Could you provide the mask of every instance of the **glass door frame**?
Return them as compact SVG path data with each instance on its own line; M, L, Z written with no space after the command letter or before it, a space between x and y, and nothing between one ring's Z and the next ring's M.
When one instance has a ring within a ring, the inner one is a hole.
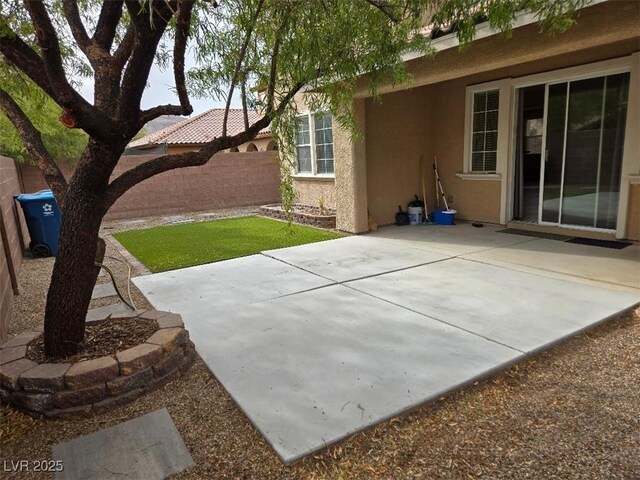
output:
M514 170L518 112L517 89L539 85L545 85L544 123L543 128L543 155L546 151L546 138L548 95L549 85L630 72L629 106L626 117L626 132L629 133L633 125L638 123L631 100L638 97L638 88L635 84L640 76L640 53L635 53L631 55L593 63L511 79L511 96L512 100L511 109L510 148L507 191L506 219L513 222L513 202L515 175ZM627 176L633 167L631 144L635 141L628 133L625 137L619 202L617 216L617 229L607 229L576 225L568 225L550 222L541 222L542 188L538 214L538 225L544 226L609 233L615 232L617 238L624 238L625 232L629 193ZM544 181L544 158L541 158L541 188Z

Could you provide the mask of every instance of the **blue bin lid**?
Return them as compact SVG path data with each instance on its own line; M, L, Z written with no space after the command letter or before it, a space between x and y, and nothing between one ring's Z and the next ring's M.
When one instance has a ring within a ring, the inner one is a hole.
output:
M56 200L51 189L46 189L35 193L27 194L20 194L14 197L21 203L28 203L37 201L41 201Z

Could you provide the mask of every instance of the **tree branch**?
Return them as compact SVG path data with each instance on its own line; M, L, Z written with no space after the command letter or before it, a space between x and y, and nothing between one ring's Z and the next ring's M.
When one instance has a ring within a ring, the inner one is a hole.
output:
M224 136L218 137L207 143L198 151L166 155L155 158L126 171L110 183L107 192L104 209L108 210L118 198L135 185L158 174L175 169L186 167L200 166L206 164L214 154L220 151L240 145L254 138L261 130L269 125L275 115L282 113L294 96L305 84L298 83L282 98L277 109L273 112L264 116L244 131L233 136Z
M45 6L43 2L35 0L27 0L25 4L35 28L37 41L40 48L42 57L50 83L62 105L66 107L73 103L76 92L75 93L67 80L63 65L59 42L54 28Z
M93 63L95 59L90 56L90 47L92 43L82 22L79 11L77 1L73 0L63 0L63 8L67 22L70 28L72 34L78 45L82 51L89 59Z
M158 44L174 11L175 2L147 2L143 4L133 0L127 0L125 4L129 12L133 26L132 35L132 52L123 74L117 111L117 117L124 123L130 126L132 131L138 126L140 102L146 85L141 79L147 79L153 63ZM151 16L146 9L152 8Z
M40 86L43 82L39 79L45 71L48 81L48 90L44 90L64 109L62 120L65 125L74 128L82 128L91 136L106 142L121 143L123 139L111 119L98 109L93 106L71 87L64 71L58 38L44 3L36 0L27 0L25 4L35 28L37 41L41 51L43 67L39 72L35 72L34 82ZM31 77L31 76L20 62L15 65Z
M239 79L239 74L253 30L254 27L257 22L260 12L264 3L264 0L259 0L257 7L252 19L252 22L247 30L245 38L238 57L230 86L224 113L222 129L222 136L226 136L227 132L228 115L233 94L236 85Z
M396 23L400 22L401 18L393 12L394 7L398 6L384 1L374 0L364 0L369 4L380 11L391 20Z
M130 56L133 48L135 37L135 27L133 23L130 23L122 40L113 55L113 67L119 72L121 72Z
M64 199L67 188L67 182L58 166L51 157L44 146L40 132L34 126L23 111L10 95L0 87L0 108L15 127L22 138L28 153L33 157L45 180L52 189L61 209L64 209Z
M246 131L249 127L249 124L247 104L246 89L246 83L244 79L243 79L241 83L241 96L243 113L244 127Z
M176 29L174 45L174 75L178 97L182 108L182 115L189 115L194 111L190 103L186 87L185 70L185 54L188 38L190 34L191 15L194 4L194 0L184 0L179 3L179 8L176 25Z
M288 21L288 15L285 16L277 32L272 51L270 69L269 82L267 86L266 109L267 112L271 112L273 108L274 97L277 80L277 65L280 47L282 40Z
M14 32L10 30L7 24L0 18L0 24L3 30L10 32L5 34L0 35L0 51L10 64L14 65L27 75L40 88L53 98L55 94L46 75L41 74L45 71L45 66L41 57L25 42Z
M112 0L103 2L103 3L95 31L92 40L97 44L103 48L105 52L109 53L113 44L118 24L122 16L123 6L123 0Z
M145 110L141 111L138 124L141 128L148 122L163 115L171 115L176 116L185 115L182 106L176 105L161 105Z

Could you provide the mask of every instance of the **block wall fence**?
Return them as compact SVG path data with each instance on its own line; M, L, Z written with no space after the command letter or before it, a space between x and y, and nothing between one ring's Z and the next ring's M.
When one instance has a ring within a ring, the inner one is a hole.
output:
M116 202L106 215L105 219L111 220L208 210L231 207L255 205L278 202L280 198L279 190L280 178L276 151L264 152L218 153L204 166L178 169L162 173L135 186ZM37 167L23 163L20 167L25 191L34 192L47 187ZM122 156L113 174L113 178L138 165L156 157L156 155ZM63 162L60 165L66 177L71 177L73 167Z
M22 250L30 241L22 214L18 212L17 205L12 197L22 192L19 171L13 159L0 156L0 344L7 339L9 321L14 295L18 293L18 277L22 260Z

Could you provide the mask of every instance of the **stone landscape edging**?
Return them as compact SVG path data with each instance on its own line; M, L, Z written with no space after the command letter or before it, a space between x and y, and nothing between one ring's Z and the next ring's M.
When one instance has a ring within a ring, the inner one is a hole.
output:
M149 310L129 317L156 320L159 328L143 343L115 354L73 363L37 363L26 358L28 344L42 336L42 331L25 332L0 345L0 396L3 402L13 405L20 410L31 415L51 417L64 417L102 411L128 403L165 385L185 373L194 362L196 353L180 315L168 312Z
M328 229L336 229L336 214L326 215L319 215L308 213L298 212L292 211L291 214L292 215L291 220L297 223ZM287 221L288 219L284 210L281 204L262 205L259 210L259 213L264 216Z

